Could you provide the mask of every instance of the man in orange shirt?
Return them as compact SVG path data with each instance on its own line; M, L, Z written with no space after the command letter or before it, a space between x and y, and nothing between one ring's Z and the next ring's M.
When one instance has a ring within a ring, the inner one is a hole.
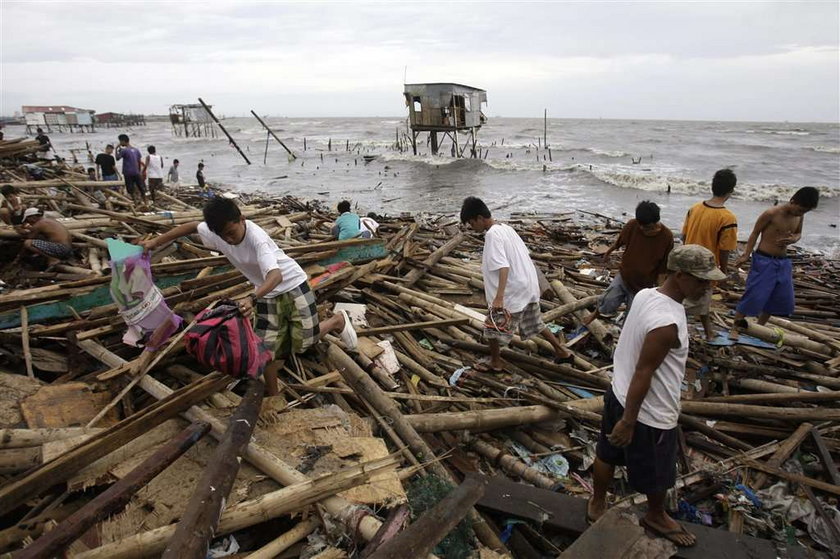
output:
M728 273L728 261L730 253L737 248L737 220L735 215L724 206L734 191L737 179L733 171L729 169L721 169L715 173L712 183L712 198L695 204L688 211L682 231L683 244L696 244L706 247L714 254L717 266L726 274ZM716 338L709 315L713 285L698 299L685 299L686 314L699 316L704 328L707 340Z

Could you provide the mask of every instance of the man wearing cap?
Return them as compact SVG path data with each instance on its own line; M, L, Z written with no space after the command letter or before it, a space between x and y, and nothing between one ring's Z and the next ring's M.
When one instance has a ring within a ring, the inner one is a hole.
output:
M669 276L661 287L644 289L638 292L623 327L615 353L613 382L604 397L603 419L593 469L594 491L587 508L587 520L593 522L606 512L606 494L613 477L615 466L626 466L631 487L648 497L648 512L640 523L648 530L681 546L693 546L697 538L667 514L664 504L667 491L676 481L677 428L680 406L681 385L684 378L689 339L683 299L700 297L709 287L710 280L722 280L725 276L717 266L713 253L701 245L686 245L675 248L668 257Z
M24 211L22 225L15 227L16 231L25 239L23 246L16 260L18 262L25 252L32 252L46 257L48 266L52 266L64 260L68 260L73 255L70 232L60 223L53 219L44 217L39 208L29 208Z

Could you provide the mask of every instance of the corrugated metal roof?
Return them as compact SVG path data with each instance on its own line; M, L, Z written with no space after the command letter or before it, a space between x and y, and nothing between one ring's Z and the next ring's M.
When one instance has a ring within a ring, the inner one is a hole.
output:
M22 113L62 113L85 112L93 113L95 111L87 109L83 109L70 106L56 105L52 106L22 106Z
M418 83L404 84L405 88L420 86L455 86L464 88L476 91L486 92L485 90L471 86L466 85L452 82L430 82L428 83Z

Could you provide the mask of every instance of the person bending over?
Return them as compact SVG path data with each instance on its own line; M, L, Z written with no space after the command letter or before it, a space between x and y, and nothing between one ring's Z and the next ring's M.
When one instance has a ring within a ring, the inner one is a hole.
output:
M205 247L222 253L254 285L254 292L240 302L240 309L246 317L255 317L255 332L275 355L275 359L265 369L266 390L269 395L278 395L277 374L283 359L292 354L303 353L328 333L337 332L346 346L351 349L356 347L357 337L346 311L341 311L323 322L319 321L315 297L309 286L306 274L297 262L283 252L262 228L242 215L238 207L232 200L220 197L209 200L203 209L204 220L182 224L155 238L141 243L145 251L152 251L181 237L198 233Z

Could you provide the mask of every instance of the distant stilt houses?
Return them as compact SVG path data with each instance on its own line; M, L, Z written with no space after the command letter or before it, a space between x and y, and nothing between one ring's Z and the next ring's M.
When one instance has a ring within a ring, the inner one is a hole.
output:
M68 106L22 106L22 112L24 116L27 134L34 134L39 127L49 132L62 132L66 130L70 132L95 132L95 111Z
M217 134L216 127L213 120L207 110L200 104L176 104L169 107L169 115L173 133L175 136L184 137L205 137L216 138Z
M454 83L427 83L425 84L405 84L404 89L405 100L408 107L413 151L417 155L417 137L423 132L429 132L429 136L432 154L437 155L446 138L450 138L452 154L461 158L469 147L471 157L476 157L477 130L487 121L481 110L481 104L487 102L486 90ZM463 135L459 139L459 131Z
M96 114L96 124L102 127L111 128L125 128L139 126L145 126L146 124L145 116L141 114L125 114L110 112Z

